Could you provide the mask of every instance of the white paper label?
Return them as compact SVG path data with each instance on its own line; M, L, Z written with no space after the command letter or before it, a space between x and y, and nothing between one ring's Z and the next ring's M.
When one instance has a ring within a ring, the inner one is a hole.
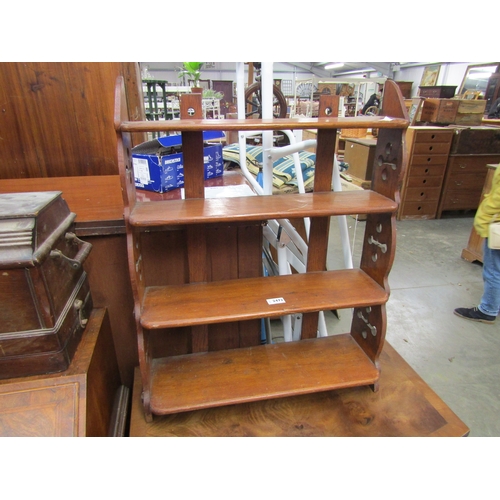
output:
M284 298L270 298L272 299L267 299L268 304L271 305L276 304L285 303L285 302Z
M145 185L149 184L150 180L148 161L145 159L133 158L134 177L139 180L141 184Z

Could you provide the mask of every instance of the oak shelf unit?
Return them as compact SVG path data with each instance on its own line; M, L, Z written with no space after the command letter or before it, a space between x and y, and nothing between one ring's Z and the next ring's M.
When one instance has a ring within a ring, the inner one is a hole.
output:
M118 159L123 195L129 259L129 269L135 304L135 315L145 418L151 422L152 416L363 385L377 386L380 373L378 359L383 347L386 328L385 305L389 297L388 276L395 254L395 222L405 161L403 139L409 121L400 90L394 82L388 81L385 87L382 117L339 118L332 116L332 110L338 109L337 96L322 96L319 118L258 120L201 120L201 98L193 93L182 97L180 121L134 122L128 120L123 82L119 77L116 90L115 124L118 140ZM235 131L278 130L318 129L314 189L313 193L205 199L203 177L203 130ZM131 153L131 133L144 132L182 132L186 199L143 202L136 201ZM254 241L267 221L309 217L311 222L307 256L307 272L281 276L262 276L262 239ZM337 130L347 128L378 128L378 136L371 190L355 192L332 192L331 187ZM368 213L360 268L336 270L325 270L330 216ZM185 253L186 270L180 282L146 283L142 247L151 235L175 230L183 232L184 241L174 250ZM255 334L235 348L209 350L209 335L234 335L240 329L259 327L262 318L274 318L295 313L303 313L301 341L261 345ZM351 333L318 338L318 311L354 308ZM176 329L189 329L189 352L157 356L151 346L153 333L167 341ZM224 243L218 229L239 241L239 258L228 255L229 276L213 278L211 247L224 253ZM195 113L187 119L186 109Z

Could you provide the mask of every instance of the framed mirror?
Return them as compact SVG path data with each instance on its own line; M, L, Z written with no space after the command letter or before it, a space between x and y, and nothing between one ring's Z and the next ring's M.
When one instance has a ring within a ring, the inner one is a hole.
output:
M488 81L492 74L496 72L500 63L487 63L468 65L465 75L460 88L459 94L461 95L468 91L472 91L481 92L481 98L484 98L487 87Z

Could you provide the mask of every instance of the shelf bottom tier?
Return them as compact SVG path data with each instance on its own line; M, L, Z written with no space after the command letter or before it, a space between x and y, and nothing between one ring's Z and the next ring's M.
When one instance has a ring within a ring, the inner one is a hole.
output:
M379 371L349 333L329 337L243 348L154 359L152 363L151 386L151 409L153 414L161 415L234 404L373 384L379 379Z

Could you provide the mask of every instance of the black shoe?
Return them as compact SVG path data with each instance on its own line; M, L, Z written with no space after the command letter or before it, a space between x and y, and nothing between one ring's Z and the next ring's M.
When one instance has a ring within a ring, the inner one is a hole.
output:
M458 308L454 310L455 314L465 319L491 324L495 323L496 316L487 315L480 311L476 306L472 308Z

